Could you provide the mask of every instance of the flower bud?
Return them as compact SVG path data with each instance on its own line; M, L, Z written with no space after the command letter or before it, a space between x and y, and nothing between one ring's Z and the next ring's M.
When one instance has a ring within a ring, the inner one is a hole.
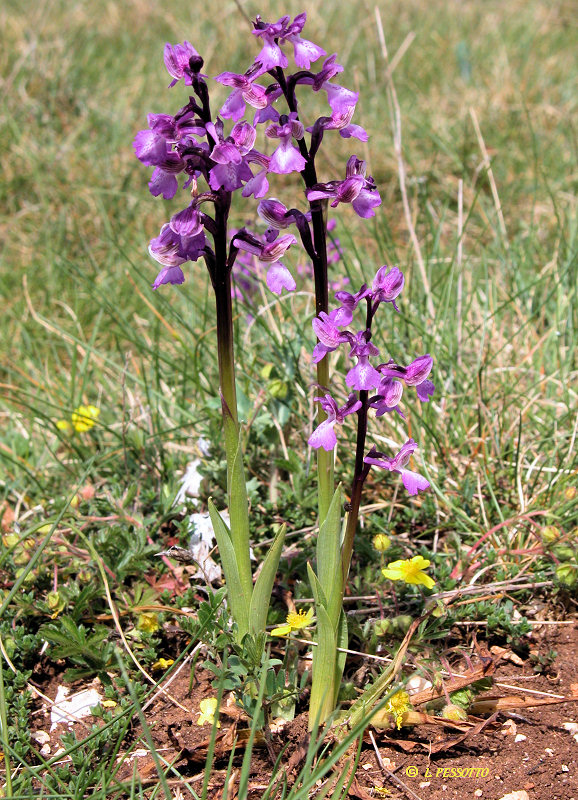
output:
M374 548L379 552L383 552L387 550L391 546L391 542L388 536L384 534L377 534L372 541Z
M578 566L574 564L566 563L558 566L556 570L556 577L560 582L563 585L567 587L573 587L576 583L578 579Z
M448 704L443 707L440 716L444 719L456 722L465 721L467 720L467 712L462 708L456 705L452 704Z
M578 494L578 489L574 486L568 486L564 491L564 500L570 501L576 498Z
M391 620L387 619L379 619L374 624L374 631L375 635L380 637L388 635L390 632L392 627Z
M541 533L541 537L544 544L552 544L556 542L560 537L560 531L557 527L553 526L547 526L542 529Z
M554 546L552 551L556 558L560 559L562 561L569 561L573 559L575 554L574 548L568 545L563 544Z

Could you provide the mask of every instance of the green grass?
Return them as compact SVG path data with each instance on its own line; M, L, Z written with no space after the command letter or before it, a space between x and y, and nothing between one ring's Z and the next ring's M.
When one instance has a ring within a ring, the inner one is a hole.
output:
M202 264L190 265L184 286L150 291L156 271L145 247L183 198L168 204L147 194L148 171L134 159L131 143L150 111L173 111L185 100L181 86L168 91L162 55L163 42L189 39L205 57L207 74L246 68L258 50L246 22L233 1L213 16L201 2L172 2L168 12L153 0L8 2L0 10L0 298L0 494L21 523L16 540L5 541L0 556L6 616L0 631L17 677L4 662L1 710L12 710L42 641L39 627L51 621L47 595L56 586L69 613L92 629L90 602L102 615L108 609L101 574L106 569L112 597L132 630L144 605L142 575L162 572L155 559L180 473L195 455L198 436L208 436L216 450L207 489L218 497L223 488L212 299ZM355 120L370 132L368 146L327 136L319 162L320 179L343 178L345 158L353 151L366 158L384 199L375 221L362 224L345 205L335 213L344 254L331 279L346 271L353 286L371 278L381 263L399 264L408 277L399 316L387 315L375 341L401 360L424 351L435 355L436 396L428 406L409 411L409 423L434 492L409 504L382 478L371 479L367 527L394 534L396 553L434 552L440 585L483 533L509 519L485 544L479 566L488 580L504 580L524 568L537 579L552 579L556 560L536 554L538 526L554 522L568 541L576 521L570 490L576 485L577 136L576 131L575 25L570 2L397 2L379 6L390 60L408 44L393 73L399 105L409 207L431 292L432 316L402 205L386 73L372 3L320 4L288 2L287 14L308 10L307 36L338 55L346 70L338 81L361 93ZM247 440L255 539L271 538L271 524L285 518L296 529L312 524L315 506L305 444L311 423L312 287L303 278L296 297L275 299L264 289L262 302L272 306L248 325L243 304L237 305L241 414L250 423ZM23 711L19 723L9 721L4 750L13 767L24 761L48 777L55 770L31 756ZM75 785L65 789L64 777L45 779L64 796L116 796L104 774L75 769ZM280 418L285 441L304 466L294 474L295 489L267 487L282 452L274 417ZM69 438L55 424L85 402L101 408L98 426L85 436ZM354 588L363 589L378 571L366 539L360 539ZM290 390L285 401L272 400L258 371L271 362ZM161 639L143 633L135 646L145 664L163 654ZM391 420L371 428L386 440L403 441L405 427ZM249 16L276 17L277 4L240 3ZM87 482L97 490L94 499L68 504ZM343 445L338 468L347 481L350 465ZM291 569L302 577L308 544ZM234 212L240 225L252 211L238 205ZM324 97L315 94L304 107L319 110ZM284 200L293 191L288 183L272 193ZM96 562L82 537L88 536L103 562ZM91 600L78 596L92 581L96 588ZM120 750L125 731L120 720L115 730ZM131 796L145 796L135 777ZM54 528L43 546L45 523ZM90 759L100 754L97 738Z

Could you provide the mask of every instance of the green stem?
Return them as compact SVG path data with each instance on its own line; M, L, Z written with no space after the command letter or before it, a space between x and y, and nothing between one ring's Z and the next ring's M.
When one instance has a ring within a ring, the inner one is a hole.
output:
M249 604L253 587L250 559L250 544L248 504L244 474L242 449L237 409L231 288L231 271L227 263L227 221L230 204L230 194L226 193L215 205L216 232L214 236L215 254L215 267L212 277L216 306L218 362L219 366L220 387L227 466L227 486L231 536L242 586Z

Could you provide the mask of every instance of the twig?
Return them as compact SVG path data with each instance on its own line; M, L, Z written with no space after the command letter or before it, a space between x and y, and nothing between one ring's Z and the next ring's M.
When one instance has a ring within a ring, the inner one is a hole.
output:
M386 768L378 748L372 731L370 729L369 734L376 756L376 758L383 774L388 777L400 786L408 795L416 800L423 800L421 798L392 772Z
M496 184L491 166L491 163L480 128L475 110L471 107L469 111L474 127L479 146L482 153L487 174L491 189L500 228L506 250L509 250L509 245L506 228Z
M457 322L457 365L461 368L462 320L462 305L463 279L462 270L463 248L463 179L459 179L458 184L458 196L457 245L456 266L458 274L457 281L457 306L456 310Z
M402 149L402 137L401 114L392 74L393 62L390 66L380 11L376 5L375 13L378 35L383 57L388 68L385 75L388 82L388 92L391 108L394 150L397 158L399 184L406 223L415 253L421 275L426 297L428 313L433 320L435 312L425 265L413 223L407 194L406 181L406 172Z

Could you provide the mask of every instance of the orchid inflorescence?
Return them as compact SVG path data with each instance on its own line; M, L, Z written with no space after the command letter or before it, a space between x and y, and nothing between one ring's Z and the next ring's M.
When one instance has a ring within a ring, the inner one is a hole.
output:
M319 526L316 567L307 566L315 601L318 638L313 664L310 721L325 721L335 708L344 661L340 655L347 646L347 620L343 611L343 597L350 566L363 486L372 465L398 474L411 496L430 487L427 479L406 467L418 446L411 437L393 457L365 445L370 408L378 418L394 411L404 419L400 404L404 387L415 387L419 400L427 403L435 388L428 378L434 361L428 353L404 365L383 358L372 340L372 326L379 307L390 303L395 311L405 280L400 268L380 266L370 287L365 284L354 294L342 289L349 279L329 280L328 265L337 263L342 253L337 239L331 247L327 234L336 222L327 218L327 209L348 203L361 219L373 218L382 198L364 160L351 154L342 176L320 183L314 161L326 134L337 130L343 139L369 140L367 132L352 121L359 95L333 81L344 68L321 47L302 37L306 13L268 23L257 17L252 32L262 48L245 73L221 72L214 80L232 90L214 117L203 59L190 42L165 46L164 61L173 87L182 81L191 91L187 103L174 114L148 114L148 129L138 132L133 143L138 160L153 168L149 192L170 201L181 187L188 192L186 205L166 222L148 247L151 255L161 266L152 288L185 282L184 263L204 259L215 295L220 388L227 466L227 487L230 527L209 498L209 510L225 573L228 601L239 641L262 634L285 534L283 525L255 577L251 572L249 511L236 395L232 300L253 291L260 272L251 272L256 261L266 270L266 285L275 295L296 290L296 279L281 259L299 240L313 267L316 311L312 326L318 340L311 357L317 372L318 424L307 442L317 453ZM333 465L337 426L357 414L355 466L345 526L342 522L342 486L335 488ZM271 176L298 173L304 184L305 209L290 207L269 194ZM262 234L228 225L234 195L258 200L255 211L268 227ZM340 405L330 388L329 355L345 346L353 363L345 376L347 400ZM328 108L308 126L301 118L297 94L305 88L326 98ZM288 615L287 624L273 631L279 636L307 627L313 620L313 610ZM360 305L365 314L362 328L352 325ZM329 287L336 290L337 307L329 309ZM427 583L417 568L409 574L413 582ZM289 73L289 51L293 54L296 70ZM259 150L259 133L271 144ZM311 65L324 58L317 71Z
M372 178L365 175L365 163L354 155L348 161L345 180L318 184L313 161L326 131L338 130L342 137L368 141L367 132L351 121L359 95L331 81L343 68L331 54L318 72L311 71L311 64L327 54L322 48L301 37L307 14L301 13L291 22L288 15L269 25L257 17L253 32L264 44L253 63L244 74L221 72L214 80L233 89L214 121L211 114L207 76L201 72L204 61L190 42L165 46L164 59L173 87L181 80L195 92L176 114L148 114L149 129L140 131L133 142L136 155L143 164L154 168L149 184L150 193L170 200L177 194L180 174L185 177L183 188L191 190L191 200L187 207L173 215L150 244L149 253L163 266L152 287L184 283L183 263L204 257L209 267L216 255L206 240L206 232L213 233L215 222L205 210L205 206L239 190L243 197L266 198L271 174L303 173L308 202L331 197L333 206L349 202L361 217L371 217L381 201ZM233 265L238 250L249 251L268 266L267 284L274 293L295 289L295 281L280 259L296 239L293 235L279 236L279 231L295 224L310 256L315 247L310 228L311 214L287 208L278 200L263 199L257 211L270 225L264 241L244 231L235 232L229 243L228 268ZM327 95L329 114L319 117L307 130L310 135L306 144L306 128L299 118L296 88L303 85ZM255 147L259 126L265 126L264 135L276 145L269 156ZM281 47L291 44L298 72L286 74L288 59ZM280 113L274 105L284 96L288 113ZM199 191L199 179L206 181L207 191ZM230 132L225 132L225 119L233 122ZM242 119L253 111L253 122ZM274 78L268 86L262 85L266 78Z
M378 270L371 288L364 284L356 294L340 290L334 295L340 304L329 313L322 312L313 321L312 325L319 341L313 351L313 361L319 361L343 345L349 346L349 357L358 361L347 373L345 380L346 386L353 390L344 405L340 407L330 393L315 398L327 415L310 436L308 442L311 447L332 451L338 442L334 426L342 424L347 416L357 413L365 427L368 407L375 409L377 417L393 411L404 417L399 405L403 392L403 385L415 387L419 400L427 403L434 391L434 385L428 378L434 362L429 353L416 358L405 368L393 360L373 366L370 359L376 359L381 354L372 341L372 323L381 303L390 303L397 312L396 300L404 287L404 275L398 268L389 269L384 265ZM371 465L400 474L405 487L412 496L431 485L425 478L405 467L417 447L413 439L409 439L393 458L388 458L374 447L364 456L364 480ZM365 300L365 326L354 332L341 328L352 323L355 310Z

